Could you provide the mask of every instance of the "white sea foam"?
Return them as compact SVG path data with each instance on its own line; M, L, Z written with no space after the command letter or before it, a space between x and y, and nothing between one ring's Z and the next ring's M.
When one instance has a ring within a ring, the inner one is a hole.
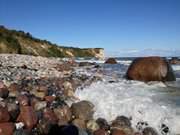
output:
M129 66L130 65L132 61L130 60L119 60L117 61L120 65L121 64Z
M102 60L96 60L92 59L88 60L84 59L79 59L75 61L78 62L84 62L97 63L104 63L106 61Z
M91 60L82 59L78 60L80 59L76 60L76 62L85 62L98 63L100 64L101 62L101 64L105 62L105 60L98 60L90 59ZM133 61L129 60L117 60L117 63L125 65L131 65L129 64Z
M155 128L159 133L161 132L160 128L161 124L165 124L169 127L171 135L178 134L180 133L180 118L177 114L177 108L173 107L173 105L167 103L161 100L163 95L159 92L166 87L166 86L161 83L151 84L149 85L142 82L134 81L128 81L124 79L120 79L118 83L108 83L107 81L94 83L89 87L87 87L82 90L78 89L76 92L76 96L77 96L82 100L88 100L95 104L95 111L94 118L102 117L106 118L109 122L119 115L124 115L128 117L132 117L132 124L135 129L137 122L142 121L148 122L150 126Z
M180 71L180 65L172 65L173 70L176 71Z

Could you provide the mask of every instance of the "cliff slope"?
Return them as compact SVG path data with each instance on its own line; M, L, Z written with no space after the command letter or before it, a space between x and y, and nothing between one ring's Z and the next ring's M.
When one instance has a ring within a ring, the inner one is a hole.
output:
M104 57L104 49L100 48L82 48L68 47L62 46L55 44L51 43L50 41L44 40L39 39L34 37L29 33L25 33L24 31L10 30L4 27L5 26L0 26L0 53L5 53L24 54L37 56L52 57L95 57L101 59Z

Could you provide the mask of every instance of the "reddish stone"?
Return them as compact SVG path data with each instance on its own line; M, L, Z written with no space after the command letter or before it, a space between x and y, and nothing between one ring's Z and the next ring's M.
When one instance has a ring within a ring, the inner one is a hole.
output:
M22 106L28 106L29 104L29 98L25 95L20 95L17 99L21 107Z
M55 96L45 96L44 99L48 102L50 103L54 101L55 100Z
M15 125L13 123L9 122L10 123L6 122L8 123L0 123L0 135L13 135L13 133L15 129Z
M139 132L135 132L134 135L143 135Z
M10 118L10 116L8 112L8 109L5 107L0 106L0 122L8 122Z
M21 106L20 111L20 113L17 119L18 122L23 122L24 123L26 128L30 130L37 124L37 117L32 107L30 106Z
M132 80L137 80L146 82L151 81L175 81L176 79L171 66L170 65L164 58L158 57L142 57L144 58L139 58L135 59L129 67L129 68L126 74L126 78Z
M112 135L126 135L126 133L122 130L115 129L112 131Z
M49 108L45 108L43 111L43 118L46 119L46 120L51 122L52 123L57 123L58 121L58 119L53 111L54 110L52 110Z
M104 129L100 129L96 131L95 131L93 135L108 135L107 131L103 130Z
M14 83L13 83L9 86L8 90L11 91L19 91L20 88L19 88L18 84Z

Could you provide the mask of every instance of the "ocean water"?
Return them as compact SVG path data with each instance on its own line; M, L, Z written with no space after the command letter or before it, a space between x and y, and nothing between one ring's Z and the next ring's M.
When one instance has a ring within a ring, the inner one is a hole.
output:
M152 82L146 83L138 81L130 81L123 78L129 66L133 59L119 59L117 64L113 65L103 64L104 61L95 61L102 66L103 76L103 81L93 83L93 84L83 89L77 89L75 95L81 99L79 100L88 100L92 102L95 106L94 111L95 111L94 118L102 117L106 119L111 123L112 120L119 115L123 115L133 119L131 121L134 129L138 131L138 126L139 128L138 122L146 122L150 126L156 129L159 134L166 135L166 134L171 135L180 134L180 65L172 65L174 71L177 79L177 81L175 82L164 83L160 82ZM169 129L169 133L165 133L163 130L165 127ZM89 60L87 61L96 62L93 60ZM90 75L93 73L86 73Z

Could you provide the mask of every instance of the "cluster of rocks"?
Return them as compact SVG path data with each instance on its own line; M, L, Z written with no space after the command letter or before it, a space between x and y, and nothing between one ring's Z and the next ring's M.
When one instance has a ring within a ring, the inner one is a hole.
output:
M69 72L72 71L71 69L76 63L72 61L63 62L62 59L54 58L47 58L39 56L17 55L19 54L0 54L0 79L2 80L6 80L10 82L16 81L24 79L29 78L35 79L45 77L62 77Z
M95 67L96 71L93 72L98 72L98 67L94 64L81 63L77 63L72 60L63 61L62 59L54 58L48 58L32 56L12 54L1 54L0 57L0 135L27 135L31 134L36 135L41 135L50 134L50 131L53 125L59 125L57 126L67 125L72 122L74 115L71 113L73 112L68 104L79 100L78 97L74 97L74 93L77 88L84 87L85 84L89 86L92 82L102 79L98 76L94 75L89 76L85 74L76 72L75 68L83 66L91 66ZM82 108L78 108L82 110Z
M132 128L130 119L124 116L119 116L109 124L104 118L93 119L94 109L94 105L88 101L79 101L78 97L74 96L74 93L77 88L85 87L95 81L102 80L98 73L102 73L100 67L94 63L82 62L77 64L74 60L62 61L62 59L36 57L34 56L2 54L0 56L0 135L53 135L57 134L64 135L110 135L157 135L157 132L152 128L147 125L144 129L141 122L137 127L138 131ZM158 61L163 61L158 58L151 58L150 60L158 59ZM168 66L164 68L169 70L169 66L161 64L164 66ZM90 71L94 73L88 75ZM142 62L135 62L141 64L141 63ZM167 131L169 130L165 127ZM136 67L138 67L135 63Z
M61 93L51 93L52 91L45 85L29 90L24 88L29 85L29 82L25 82L26 85L23 87L17 84L13 83L8 88L1 80L0 85L0 95L1 99L0 104L0 135L53 135L57 134L62 135L106 135L110 134L115 135L157 135L156 131L153 128L147 127L143 129L140 128L139 132L135 132L131 125L130 119L124 116L118 116L110 125L104 118L93 119L94 110L94 106L91 102L87 101L79 101L69 106L64 99ZM73 88L67 81L61 84L64 90ZM43 83L43 81L39 79L38 83Z

